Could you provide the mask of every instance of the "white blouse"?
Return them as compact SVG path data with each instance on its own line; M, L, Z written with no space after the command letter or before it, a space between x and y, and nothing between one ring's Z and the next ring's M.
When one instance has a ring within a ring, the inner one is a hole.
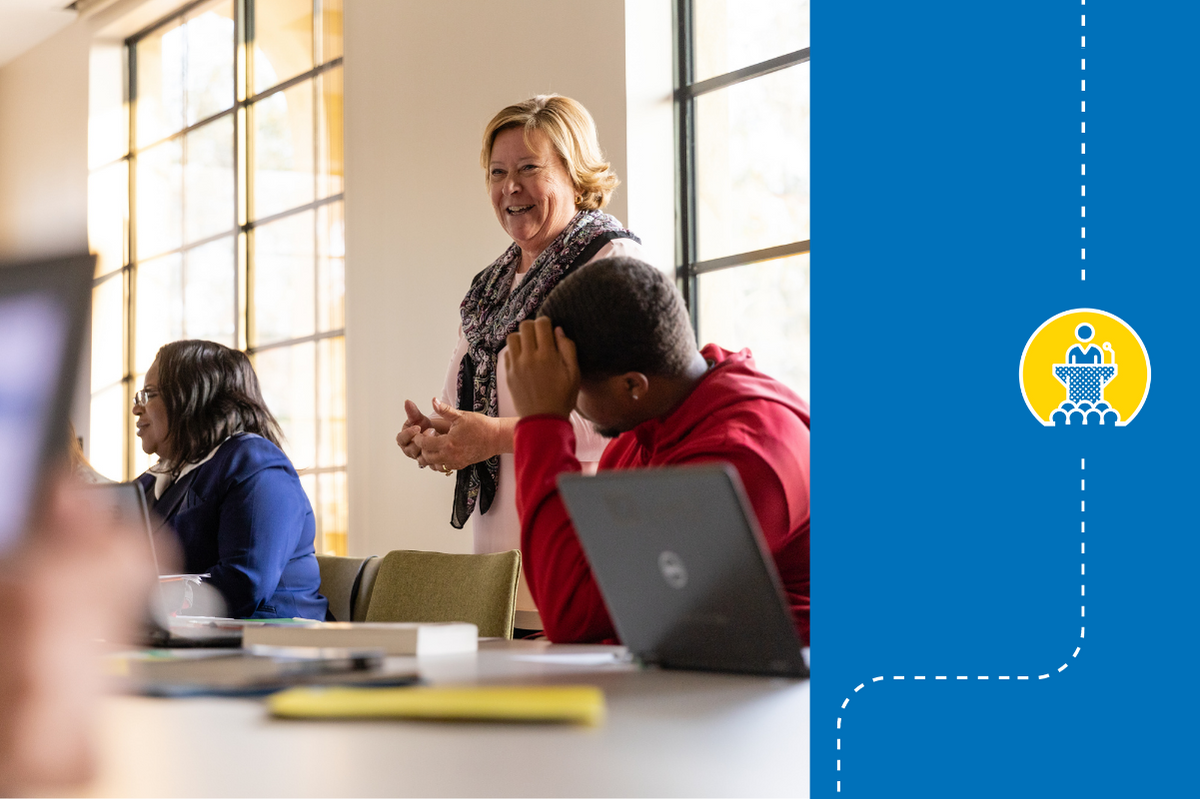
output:
M520 523L515 504L515 470L513 454L500 454L500 464L495 497L486 514L481 514L477 504L471 516L475 553L491 553L520 548ZM591 423L585 420L576 412L571 413L571 422L576 436L576 454L586 473L594 473L608 440L596 433ZM457 407L457 378L461 362L469 347L460 326L458 340L450 358L440 400L449 407ZM496 374L499 417L517 417L508 385L503 349L498 356ZM646 260L645 248L631 239L615 239L601 248L592 261L615 256L625 256ZM523 574L518 588L517 611L536 611ZM525 276L519 273L514 280L514 286ZM526 627L530 623L518 621L518 627Z

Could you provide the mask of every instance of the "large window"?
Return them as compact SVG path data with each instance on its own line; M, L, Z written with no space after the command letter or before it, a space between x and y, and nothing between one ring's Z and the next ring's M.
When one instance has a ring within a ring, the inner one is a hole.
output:
M127 480L151 465L136 439L130 411L132 396L162 343L185 338L207 338L250 353L268 403L286 433L285 446L317 514L317 551L345 554L347 522L345 395L342 79L342 0L207 0L189 5L126 41L127 145L121 158L91 172L91 244L100 257L93 293L91 460L103 474Z
M761 369L785 382L805 398L809 396L809 8L807 0L676 0L676 119L679 153L677 274L701 342L714 342L732 350L750 346Z

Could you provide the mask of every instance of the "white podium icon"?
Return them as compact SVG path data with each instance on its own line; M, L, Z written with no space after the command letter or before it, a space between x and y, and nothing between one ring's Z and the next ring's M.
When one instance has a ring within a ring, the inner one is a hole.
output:
M1103 425L1120 421L1120 414L1104 400L1104 389L1119 373L1111 342L1104 342L1101 347L1090 343L1095 334L1095 328L1087 322L1076 325L1075 334L1078 343L1068 349L1063 363L1051 365L1054 376L1066 388L1067 398L1050 416L1051 425L1094 422ZM1111 360L1105 364L1105 352Z

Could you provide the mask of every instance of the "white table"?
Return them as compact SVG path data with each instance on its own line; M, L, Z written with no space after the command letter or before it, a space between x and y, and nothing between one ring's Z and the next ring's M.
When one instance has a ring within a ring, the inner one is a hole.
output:
M605 691L609 717L601 727L411 721L301 721L272 719L258 700L221 698L157 699L119 696L107 699L103 710L101 774L89 792L105 796L808 796L809 767L809 681L640 669L625 663L585 664L525 660L565 654L575 657L623 651L618 647L552 645L544 642L483 641L478 655L389 659L389 667L404 668L416 663L430 683L580 683L598 685Z

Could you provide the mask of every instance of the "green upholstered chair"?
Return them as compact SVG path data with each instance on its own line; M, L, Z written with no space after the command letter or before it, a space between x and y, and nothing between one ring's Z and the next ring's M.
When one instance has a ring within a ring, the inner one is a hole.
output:
M520 552L515 550L499 553L470 555L398 550L383 556L371 595L365 621L412 622L437 621L463 621L477 624L480 636L512 638L516 597L520 568Z
M383 559L373 555L364 565L361 575L353 607L351 620L355 622L366 621L373 589Z
M336 621L353 621L360 590L363 574L369 562L379 560L373 555L366 558L357 558L326 555L316 555L321 577L320 592L329 602L329 609Z

